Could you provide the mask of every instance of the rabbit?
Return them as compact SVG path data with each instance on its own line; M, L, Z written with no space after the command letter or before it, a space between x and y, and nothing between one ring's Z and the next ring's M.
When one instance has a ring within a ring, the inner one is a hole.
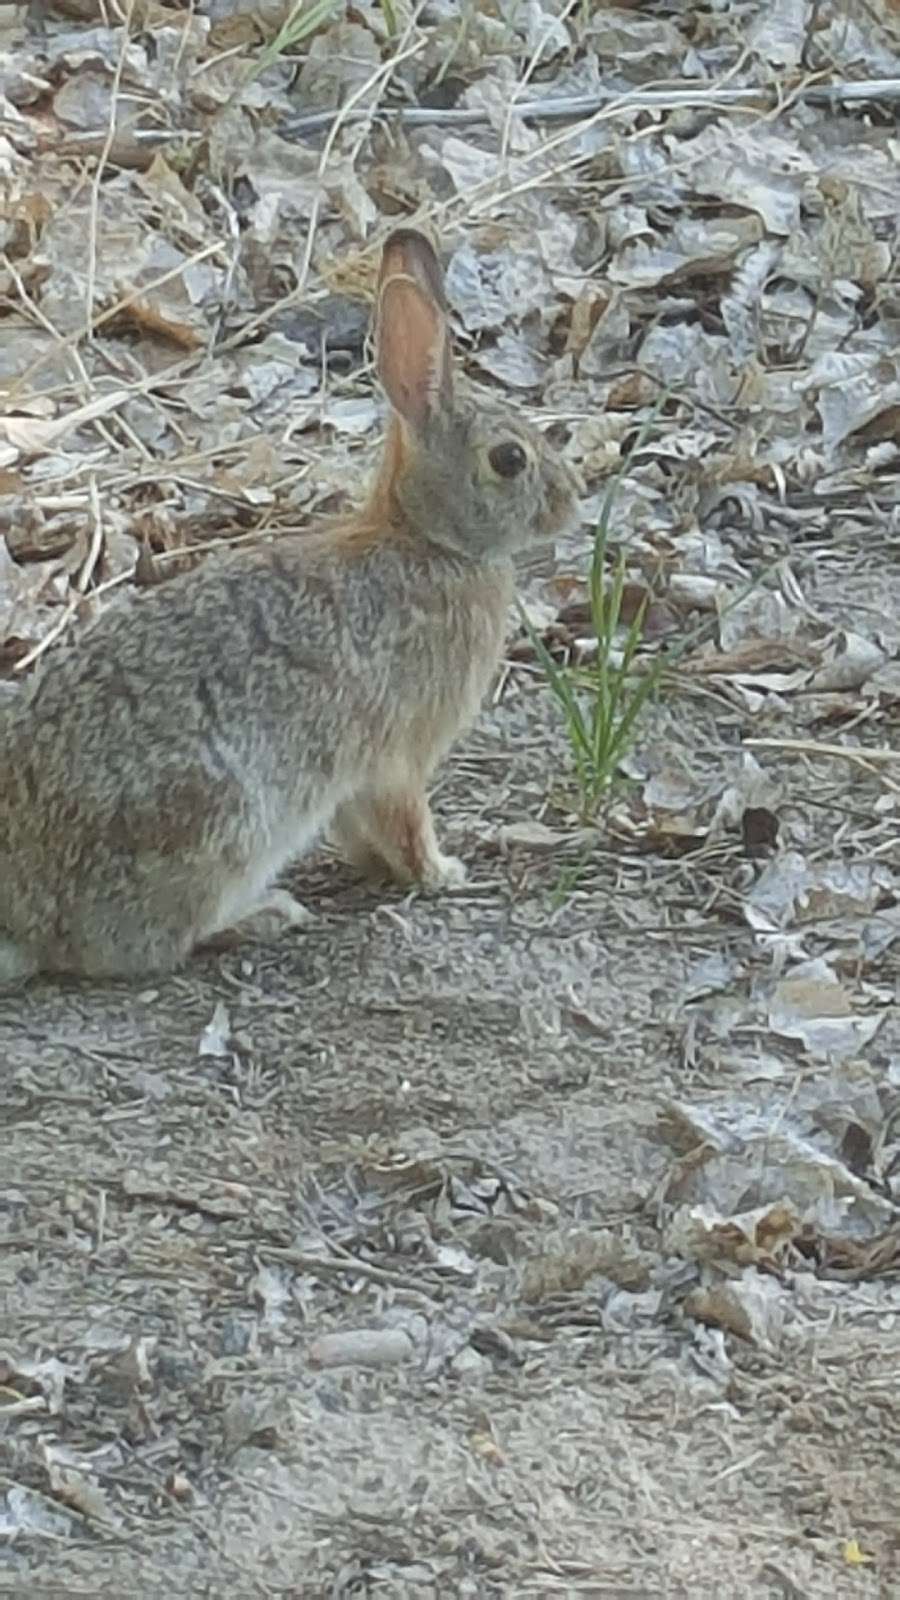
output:
M0 713L0 984L13 984L45 971L98 979L143 977L176 969L197 946L304 922L309 914L289 893L272 887L277 875L328 830L350 862L432 890L461 884L465 867L439 849L425 788L436 764L474 717L501 655L513 585L513 553L566 529L576 514L576 478L529 424L505 409L456 393L441 271L431 243L412 228L399 228L384 243L377 292L377 371L392 409L382 459L366 505L349 519L261 546L207 556L202 566L101 615L76 648L50 663Z

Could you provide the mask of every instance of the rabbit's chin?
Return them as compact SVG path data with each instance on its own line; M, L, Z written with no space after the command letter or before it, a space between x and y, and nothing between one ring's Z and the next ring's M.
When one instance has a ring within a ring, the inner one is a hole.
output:
M446 555L468 563L486 566L510 568L517 557L526 549L535 547L533 541L527 545L488 536L454 537L438 527L431 527L427 536L429 543Z

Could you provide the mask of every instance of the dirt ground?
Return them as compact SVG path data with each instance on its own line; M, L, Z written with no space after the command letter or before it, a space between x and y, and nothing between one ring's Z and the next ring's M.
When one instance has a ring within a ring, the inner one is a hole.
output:
M562 175L628 225L603 243L600 279L619 285L627 330L587 317L579 366L571 284L538 324L473 324L463 261L454 291L477 377L520 392L523 363L544 363L521 403L558 423L588 485L579 536L522 574L533 617L568 660L586 648L579 613L597 500L659 390L633 381L681 361L682 389L624 473L614 536L654 598L655 648L673 653L608 809L587 826L572 806L571 758L557 708L521 636L485 715L442 772L436 800L443 842L470 865L467 888L438 898L371 889L323 849L288 880L317 921L267 946L246 945L143 988L42 982L0 998L3 1145L0 1167L0 1596L525 1597L530 1596L887 1600L900 1594L898 796L900 720L896 332L896 149L888 112L797 103L778 117L757 108L745 137L783 141L751 161L765 227L755 238L668 237L663 188L714 113L678 113L655 129L634 110L614 161ZM271 372L304 337L302 294L259 350L246 324L275 303L248 211L238 272L216 261L219 320L193 288L175 311L158 289L85 343L65 312L79 215L103 230L101 192L50 132L82 97L99 127L124 90L121 19L80 9L13 40L4 138L21 205L39 173L66 205L6 237L0 402L36 358L44 370L7 409L0 503L9 554L0 574L0 647L8 674L135 569L135 530L161 566L212 537L281 534L326 504L378 438L357 330L323 400L317 362L270 386ZM571 30L572 61L552 55L530 89L572 94L583 51L620 65L639 87L663 77L681 42L720 76L735 42L716 6L689 39L683 9L543 6L529 21ZM862 52L853 8L740 6L752 48L730 83L900 76L884 14ZM495 195L479 230L411 138L396 156L397 191L427 208L426 178L454 247L497 250L496 292L529 217ZM310 303L337 292L322 263L348 226L378 233L350 173L383 198L389 161L351 126L334 146L346 194L323 191ZM109 144L110 208L129 206L142 250L159 222L143 167ZM180 13L159 5L133 39L182 86L203 55L195 38L172 60ZM741 275L770 238L759 358L739 380ZM71 439L36 428L94 400L111 373L130 390L127 409L83 415ZM693 204L696 228L728 228L742 204L719 175ZM109 247L92 264L98 309L125 293ZM260 42L244 36L196 81L207 86ZM494 127L465 132L471 161L498 148ZM215 324L212 358L193 369L193 330ZM213 109L184 100L171 121L197 128ZM788 232L778 218L792 184L806 197ZM192 221L227 239L225 202ZM296 114L291 74L268 86ZM162 250L150 263L155 282L179 264ZM799 344L777 321L810 316ZM545 59L529 34L515 65ZM203 242L184 223L182 264ZM157 165L152 183L187 204ZM455 129L423 130L436 149Z
M746 1005L761 976L757 942L732 911L739 847L711 862L630 860L599 838L575 892L557 896L566 853L498 852L504 824L530 818L554 746L539 695L483 728L453 762L441 799L447 833L473 864L471 890L448 901L372 897L334 863L299 871L295 885L319 908L318 928L272 948L208 960L145 992L42 984L0 1005L0 1045L6 1078L4 1344L14 1372L4 1392L45 1398L12 1414L4 1445L8 1482L29 1499L24 1527L4 1558L12 1593L326 1595L891 1595L897 1577L897 1290L880 1291L874 1273L857 1282L824 1281L798 1255L774 1273L784 1303L781 1336L753 1344L685 1315L699 1269L673 1256L666 1220L691 1178L659 1121L670 1103L712 1103L724 1121L749 1097L773 1129L826 1070L789 1053L777 1078L756 1076L760 1051L753 1027L723 1035L705 1001L685 1003L692 972L716 957L728 963L730 998ZM399 1363L383 1367L317 1365L318 1342L341 1329L404 1332ZM733 1139L742 1211L780 1194L756 1146ZM896 1058L898 1026L892 1015L856 1072L880 1083ZM713 728L671 705L682 739L709 741ZM853 1538L874 1564L847 1566ZM227 1022L200 1053L216 1010ZM831 846L828 815L814 844Z

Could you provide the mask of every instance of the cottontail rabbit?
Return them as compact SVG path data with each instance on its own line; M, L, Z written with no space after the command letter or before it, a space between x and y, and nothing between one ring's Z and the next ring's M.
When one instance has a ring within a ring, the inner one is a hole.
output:
M130 607L105 614L73 652L55 661L0 711L0 983L51 970L100 977L143 975L176 967L197 943L264 914L299 922L306 913L288 894L271 888L277 873L328 828L350 858L431 887L462 882L465 869L439 850L424 787L435 765L473 716L499 659L513 586L512 551L560 531L575 511L574 478L520 417L455 396L440 266L428 241L412 229L399 229L384 245L378 292L378 371L393 410L379 473L365 508L343 523L261 547L207 558L200 569L139 595Z

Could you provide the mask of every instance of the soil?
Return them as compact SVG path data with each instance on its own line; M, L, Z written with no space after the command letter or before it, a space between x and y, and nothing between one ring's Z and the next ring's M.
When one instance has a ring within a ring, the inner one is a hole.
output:
M628 857L600 833L544 853L503 842L505 825L528 822L562 749L548 694L525 683L455 755L438 796L445 838L470 861L470 886L443 899L373 893L327 857L298 869L291 884L319 913L314 929L205 960L146 990L40 983L0 1003L0 1047L6 1076L4 1325L5 1349L61 1365L59 1383L8 1381L6 1392L52 1397L9 1422L6 1471L37 1496L29 1516L62 1520L55 1539L21 1534L4 1557L6 1590L23 1593L298 1595L886 1596L896 1590L896 1321L859 1286L821 1286L796 1264L786 1279L802 1313L779 1349L762 1349L685 1316L682 1300L694 1273L670 1257L661 1198L677 1158L660 1117L673 1100L735 1097L754 1080L754 1050L726 1067L685 1043L694 1023L682 996L698 955L723 954L753 981L754 936L735 922L728 891L743 866L736 842L711 863ZM328 1366L320 1341L338 1330L367 1330L375 1362L387 1331L405 1331L399 1364ZM682 747L710 737L714 725L670 704ZM51 1503L35 1467L50 1447L60 1500ZM853 1538L878 1564L848 1566ZM578 886L559 888L574 864Z

